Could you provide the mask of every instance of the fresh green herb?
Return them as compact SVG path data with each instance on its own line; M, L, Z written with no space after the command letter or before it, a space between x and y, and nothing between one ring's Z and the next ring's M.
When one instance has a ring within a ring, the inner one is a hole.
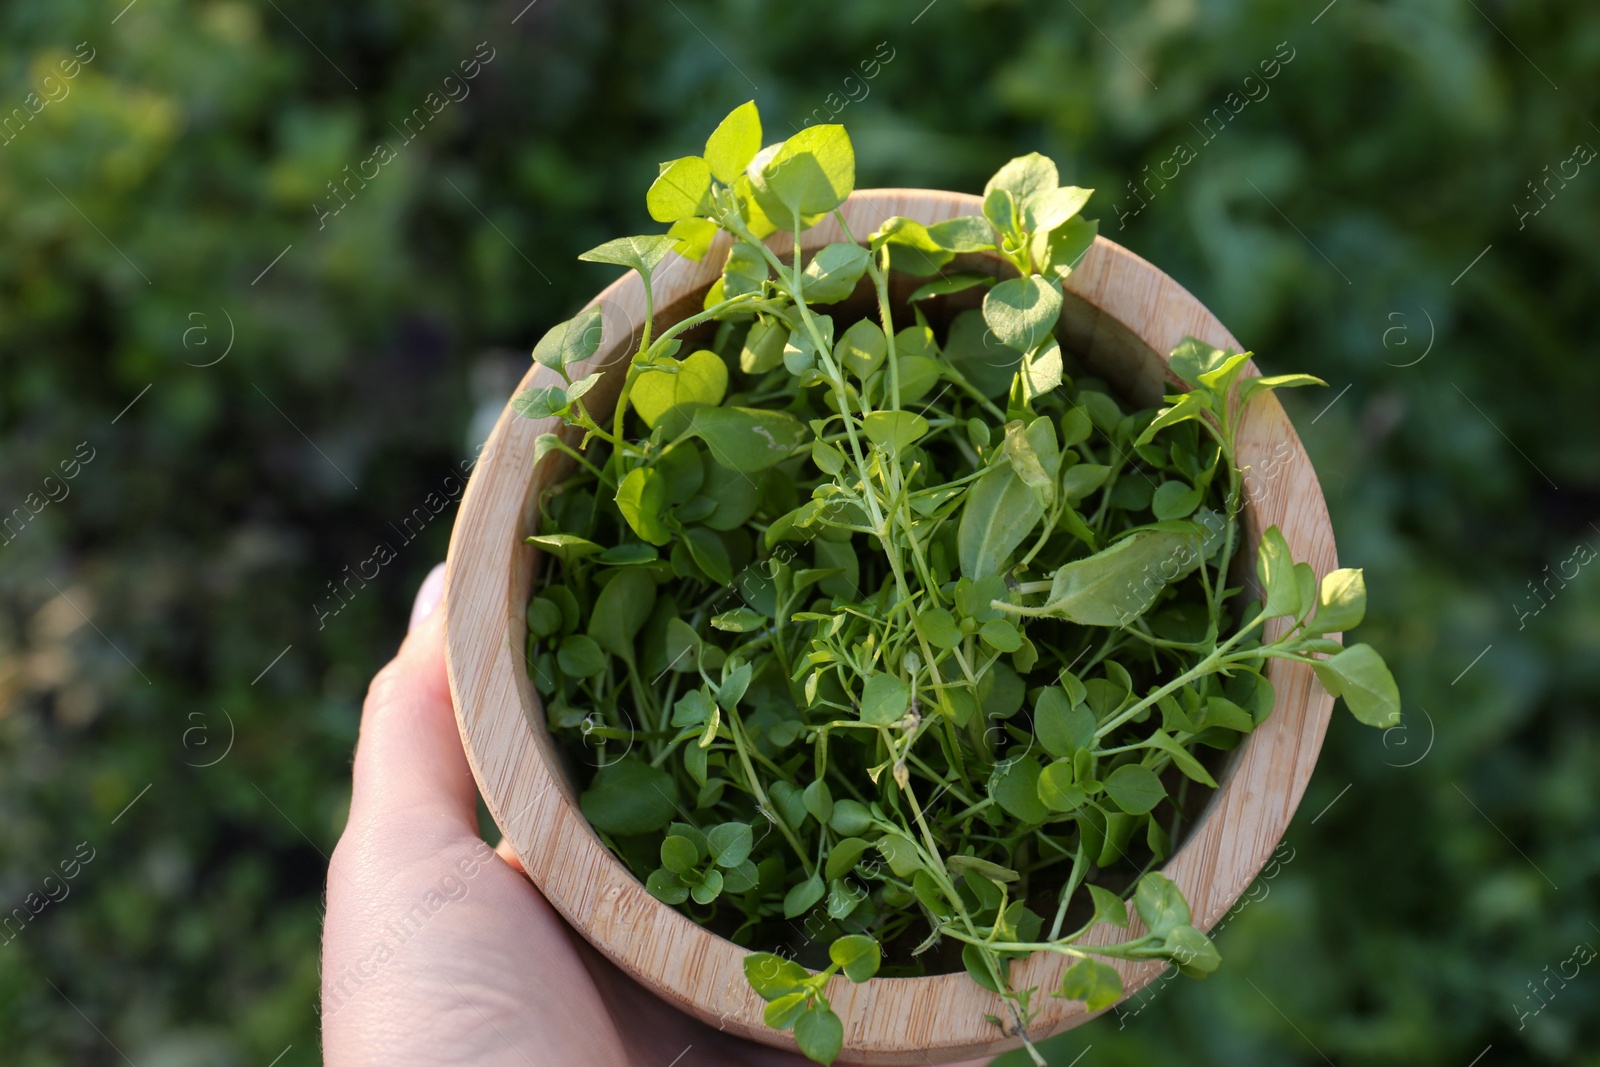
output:
M1091 191L1061 186L1054 163L1036 153L1005 164L986 188L982 213L929 226L896 217L858 239L837 210L855 186L854 150L843 127L818 125L762 150L759 114L747 103L728 116L699 155L664 164L646 204L670 234L612 240L580 258L637 269L646 283L667 252L726 260L700 311L639 338L613 411L603 422L584 403L597 375L576 376L601 342L597 311L552 328L533 354L565 382L519 395L517 410L582 429L577 448L548 433L537 447L567 454L572 471L540 497L537 544L548 558L528 612L528 665L556 736L602 756L581 802L588 819L656 896L754 951L745 966L771 1026L791 1029L807 1056L830 1064L843 1040L824 988L836 971L853 980L960 967L1007 1003L1002 1029L1025 1038L1038 990L1011 984L1009 961L1046 950L1074 960L1054 994L1103 1009L1123 992L1111 960L1165 960L1200 978L1221 962L1175 885L1158 872L1213 779L1203 752L1232 749L1273 709L1264 663L1274 657L1308 664L1363 723L1398 723L1399 693L1377 652L1326 637L1360 624L1366 597L1360 571L1338 570L1318 584L1275 527L1264 534L1256 562L1259 596L1229 585L1244 502L1234 443L1241 411L1258 392L1320 382L1303 375L1239 380L1248 356L1186 340L1170 363L1189 387L1157 410L1130 411L1101 383L1074 370L1056 337L1064 279L1093 242L1096 226L1078 216ZM1083 938L1100 923L1127 927L1126 889L1147 932L1106 946ZM846 237L803 259L798 234L831 214ZM890 298L893 273L926 279L907 306ZM982 305L951 315L944 302L984 286ZM1000 258L1014 276L975 271L974 252ZM782 256L765 239L791 234Z

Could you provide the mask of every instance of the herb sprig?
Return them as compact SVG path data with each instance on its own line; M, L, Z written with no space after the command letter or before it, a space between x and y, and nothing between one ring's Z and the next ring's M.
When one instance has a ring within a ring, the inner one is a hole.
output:
M555 735L599 764L580 801L592 825L658 898L752 949L744 967L773 1027L790 1029L808 1057L831 1064L844 1033L825 993L829 978L924 973L955 961L1007 1006L995 1025L1026 1040L1040 990L1011 983L1009 961L1046 950L1073 960L1053 994L1101 1010L1121 997L1121 978L1105 959L1165 960L1200 978L1221 964L1175 884L1158 872L1214 781L1204 752L1232 749L1270 714L1275 696L1261 669L1272 657L1307 663L1363 723L1387 727L1399 721L1399 692L1376 651L1329 637L1360 624L1366 599L1360 570L1337 570L1319 582L1272 527L1256 557L1259 600L1230 585L1245 500L1235 446L1241 411L1262 391L1322 383L1306 375L1242 378L1248 356L1186 339L1170 362L1188 387L1157 410L1128 411L1102 381L1074 374L1056 336L1065 279L1093 242L1097 225L1079 216L1092 191L1060 184L1055 164L1036 153L1010 161L986 186L982 213L928 225L897 216L857 239L838 210L855 186L854 148L842 126L814 126L765 149L756 105L745 103L718 125L702 153L663 164L645 203L668 233L611 240L579 258L638 270L646 288L666 255L726 257L700 311L656 331L651 306L610 417L596 418L584 401L600 374L573 375L602 341L597 308L553 328L533 351L563 382L519 394L516 410L581 428L580 444L542 434L535 460L562 451L571 470L541 496L535 545L549 558L527 611L529 669ZM1146 933L1104 946L1084 939L1102 922L1126 930L1128 886ZM799 234L831 216L845 237L804 259ZM983 306L940 319L946 297L981 286ZM929 278L904 303L894 299L893 275ZM1004 260L1012 277L976 269L976 253Z

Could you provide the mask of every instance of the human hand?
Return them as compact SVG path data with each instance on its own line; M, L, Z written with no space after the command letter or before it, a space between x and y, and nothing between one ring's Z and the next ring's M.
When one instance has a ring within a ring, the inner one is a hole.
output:
M452 709L444 661L441 565L430 574L416 598L411 629L397 656L374 679L365 703L356 753L349 820L330 861L322 961L323 1046L327 1067L648 1065L689 1067L730 1064L800 1067L810 1061L720 1032L675 1009L629 979L571 930L525 875L508 847L492 850L477 834L476 791Z

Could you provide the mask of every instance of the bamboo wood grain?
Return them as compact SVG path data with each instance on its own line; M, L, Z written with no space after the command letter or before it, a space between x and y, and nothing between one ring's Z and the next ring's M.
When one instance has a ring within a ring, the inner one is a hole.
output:
M561 468L557 454L532 467L534 440L543 431L569 432L556 421L523 419L507 406L488 440L464 496L449 548L445 602L450 685L468 758L491 813L541 890L566 919L611 960L667 1001L711 1024L770 1045L793 1049L792 1038L761 1023L763 1003L745 984L741 949L661 903L601 844L578 809L574 790L557 758L523 660L524 611L537 559L522 540L530 532L537 491ZM1312 773L1333 704L1308 667L1274 659L1265 670L1277 693L1273 715L1234 752L1208 807L1163 871L1181 885L1201 929L1209 929L1253 881L1287 828ZM1067 299L1059 334L1065 346L1133 400L1151 405L1178 380L1166 368L1166 354L1187 335L1242 350L1214 315L1164 273L1125 249L1100 237L1064 286ZM827 990L845 1029L843 1060L871 1064L923 1064L991 1054L1016 1046L983 1017L1001 1012L1001 1001L961 973L921 978L879 978L859 987L837 976ZM1319 577L1338 565L1325 503L1309 460L1277 399L1267 395L1252 401L1239 429L1238 460L1250 473L1243 557L1252 562L1261 531L1276 523L1299 560L1310 562ZM842 210L852 234L862 237L896 214L928 223L981 211L975 196L918 190L871 190L855 193ZM590 365L596 369L622 368L642 326L645 303L640 278L631 272L594 298L603 314L605 344ZM698 263L671 257L656 271L656 314L663 326L694 310L718 273L724 243ZM1041 1038L1087 1021L1081 1004L1043 996L1032 1037ZM1012 967L1017 984L1055 986L1068 960L1042 952ZM1158 976L1165 965L1116 963L1130 995ZM831 218L802 235L806 252L843 237ZM590 394L598 411L614 403L620 372ZM552 372L534 364L519 388L559 381Z

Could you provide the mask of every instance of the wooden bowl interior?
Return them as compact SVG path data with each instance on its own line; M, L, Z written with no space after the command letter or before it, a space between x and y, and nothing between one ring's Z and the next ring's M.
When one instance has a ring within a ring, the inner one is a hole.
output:
M532 468L532 442L542 432L558 432L576 444L576 432L555 420L529 421L506 407L465 493L450 547L445 598L451 683L464 743L488 807L535 882L563 915L611 960L669 1002L721 1028L774 1046L793 1048L792 1038L761 1023L763 1004L744 982L741 949L651 897L595 835L577 808L577 790L549 733L523 658L524 611L539 557L520 541L531 531L539 491L571 463L556 453ZM1210 928L1248 886L1271 854L1300 799L1317 755L1332 703L1305 667L1274 660L1266 671L1278 694L1273 716L1232 753L1205 810L1164 870L1182 886L1201 928ZM1219 346L1241 347L1203 306L1154 267L1102 237L1069 279L1059 336L1065 350L1131 402L1150 406L1176 387L1164 355L1188 334ZM836 977L828 992L845 1026L845 1058L864 1063L929 1063L997 1053L1016 1044L983 1019L1001 1009L997 998L957 973L907 979L878 979L858 987ZM1277 524L1296 555L1322 574L1337 565L1324 503L1308 459L1275 398L1255 401L1240 424L1240 466L1272 460L1272 490L1247 501L1242 559L1252 559L1262 529ZM896 213L927 223L980 210L976 197L919 191L881 190L856 193L844 209L853 233L867 233ZM587 370L622 367L641 334L644 300L638 276L630 273L591 302L602 309L604 343ZM698 309L721 261L720 244L699 264L672 259L658 270L656 322L663 327ZM1046 998L1031 1036L1041 1038L1089 1019L1080 1003ZM1012 969L1018 983L1054 987L1065 965L1061 957L1040 953ZM1129 995L1152 981L1163 966L1117 964ZM609 373L590 395L597 411L613 406L622 374ZM964 257L951 268L1009 273L1006 263L982 255ZM806 253L842 235L831 220L804 234ZM982 290L969 290L942 301L941 318L981 302ZM865 312L860 294L834 311L841 322ZM553 382L553 373L534 365L520 387ZM899 303L919 281L897 277L892 294Z

